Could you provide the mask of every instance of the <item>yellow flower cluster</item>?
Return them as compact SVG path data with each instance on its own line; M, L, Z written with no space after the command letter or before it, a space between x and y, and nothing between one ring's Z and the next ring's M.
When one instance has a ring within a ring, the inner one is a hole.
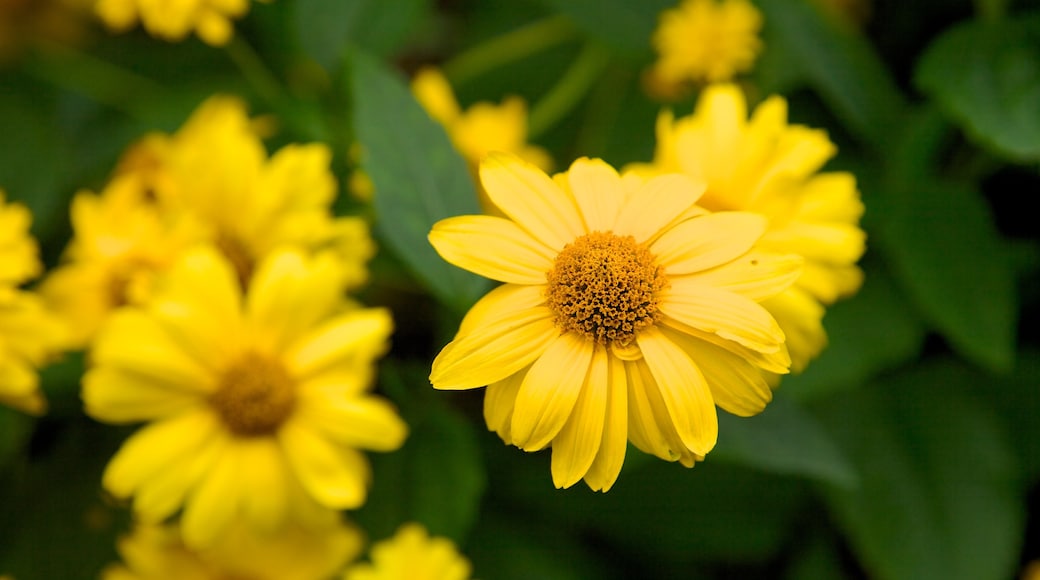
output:
M371 563L362 563L352 566L344 575L343 580L468 580L470 576L470 564L449 540L439 537L431 537L421 525L414 523L402 525L394 537L374 545L371 550Z
M652 94L664 97L680 95L687 84L694 83L728 81L737 74L749 70L761 50L762 43L757 36L762 24L761 13L747 0L683 0L678 7L663 12L651 42L659 57L647 75L648 88Z
M23 205L6 202L6 193L0 189L0 404L8 405L27 413L40 414L46 410L46 401L40 391L37 369L66 346L66 336L62 325L46 307L44 301L35 293L22 289L21 285L38 275L41 269L36 243L29 234L31 214Z
M189 0L167 1L141 0L96 0L95 11L108 27L116 31L126 31L140 21L149 34L168 41L180 41L193 31L205 42L211 45L223 45L229 41L233 33L231 20L242 16L249 11L250 0Z

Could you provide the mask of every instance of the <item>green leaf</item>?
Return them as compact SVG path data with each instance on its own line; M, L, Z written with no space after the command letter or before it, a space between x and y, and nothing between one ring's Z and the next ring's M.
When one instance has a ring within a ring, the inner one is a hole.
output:
M852 487L857 481L856 471L820 424L796 403L779 393L762 413L751 418L741 418L723 412L719 413L719 438L717 446L708 457L709 460L727 461L781 474L805 476L839 486Z
M386 364L383 371L384 383L400 407L400 411L409 426L409 436L402 448L392 453L369 455L373 465L373 485L367 502L354 516L373 538L389 537L403 522L420 521L432 534L450 537L458 542L465 538L476 521L486 482L477 436L471 423L444 403L439 393L433 392L426 378L426 368L407 367L403 369Z
M915 301L923 315L944 335L954 349L975 362L993 370L1006 371L1011 368L1014 350L1016 305L1014 272L1008 249L996 230L987 205L975 191L958 184L925 182L889 194L893 204L887 220L880 224L879 240L901 284Z
M831 19L825 18L814 5L804 0L758 0L765 19L764 40L768 51L785 51L789 57L776 59L799 67L801 74L852 132L866 142L880 149L888 144L890 128L897 125L905 108L904 99L886 68L865 38L851 30L839 26ZM797 76L793 70L785 79Z
M931 44L919 62L914 79L919 88L933 98L973 137L998 153L1020 161L1034 161L1040 159L1040 35L1040 12L1029 15L995 21L974 20L949 30Z
M638 2L627 0L543 0L546 4L564 14L568 17L589 36L596 39L619 53L636 57L649 55L651 36L657 24L660 12L675 5L674 0L642 0Z
M1040 480L1040 423L1037 419L1040 415L1040 350L1033 348L1019 353L1014 372L1010 375L997 377L987 376L975 370L955 367L951 372L970 384L974 394L990 402L1001 416L1021 462L1026 480L1034 483Z
M295 28L303 50L329 71L339 64L346 48L351 45L363 48L378 55L389 55L409 40L416 27L424 20L430 9L428 0L395 0L391 2L383 0L298 0L293 4Z
M17 455L23 451L32 431L33 421L30 417L19 412L4 406L0 406L0 469L5 469L8 464Z
M828 345L819 358L811 363L803 374L783 377L781 391L799 399L807 399L860 386L881 372L917 357L925 336L925 328L912 307L898 292L888 274L879 268L871 268L867 264L864 285L856 296L829 308L824 320L828 335Z
M1016 459L996 418L983 401L969 395L964 382L972 380L955 364L941 362L886 379L872 388L846 393L822 408L820 415L860 470L861 482L857 489L828 488L826 496L831 509L871 577L930 579L999 579L1013 577L1024 527L1025 504Z
M438 220L453 216L480 213L472 179L464 161L454 149L443 129L432 120L417 103L402 80L373 57L357 52L351 60L355 123L358 139L363 149L362 165L375 186L374 205L377 215L377 229L402 261L444 302L462 312L487 290L487 281L453 266L439 257L428 242L427 234Z
M493 578L497 580L526 580L540 578L559 580L579 580L591 578L611 578L609 564L565 528L554 524L535 524L522 515L511 517L492 513L483 515L472 538L465 547L465 553L473 563L473 578Z

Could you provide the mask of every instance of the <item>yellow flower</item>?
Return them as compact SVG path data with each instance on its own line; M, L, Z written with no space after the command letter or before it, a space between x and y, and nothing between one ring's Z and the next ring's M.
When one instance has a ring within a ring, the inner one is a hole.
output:
M402 525L393 538L377 543L371 550L371 563L358 564L349 569L344 576L344 580L467 580L470 576L471 567L467 559L460 555L452 542L446 538L436 537L431 538L421 525L414 523Z
M63 257L63 263L45 278L41 291L52 309L62 317L69 329L73 347L80 348L86 346L108 315L117 307L146 300L156 274L168 268L187 247L203 239L201 230L185 220L174 220L160 214L159 210L145 194L142 184L133 176L122 176L113 180L100 195L85 191L78 193L71 204L71 219L74 236Z
M326 146L319 144L285 146L269 159L254 123L250 119L242 102L230 97L214 97L203 103L179 131L171 136L149 135L130 151L120 166L120 173L139 175L153 192L162 211L173 215L186 214L207 228L210 238L235 265L241 279L248 279L257 261L275 249L290 246L312 250L327 248L337 250L344 263L347 284L354 288L367 279L366 261L374 254L374 246L368 234L367 224L358 217L334 217L330 211L336 190L336 180L330 169L331 153Z
M206 43L217 46L227 44L233 33L231 20L244 16L249 10L250 0L190 0L168 1L142 0L96 0L95 12L110 29L120 32L128 30L140 21L150 35L172 42L180 41L193 31Z
M33 414L42 414L46 409L46 402L40 390L37 369L67 345L64 329L45 305L42 299L34 293L17 288L40 271L36 245L29 233L31 218L29 211L23 205L6 203L4 191L0 190L0 403Z
M444 126L455 147L466 160L474 177L482 205L487 213L495 213L491 207L477 175L479 163L490 152L503 152L513 154L545 171L552 170L552 159L543 148L527 144L527 116L524 101L518 97L507 97L500 106L485 102L476 103L464 112L460 108L453 91L446 78L437 69L427 68L420 71L413 79L412 90L419 102L433 119Z
M729 80L738 73L750 70L762 46L758 34L762 24L761 13L747 0L683 0L679 6L663 12L652 40L658 59L649 72L650 90L664 96L678 92L683 85L690 82L713 82Z
M160 282L154 296L142 307L125 307L112 315L97 337L91 355L92 366L83 379L83 398L88 415L112 423L151 422L128 440L107 467L102 483L116 498L134 498L134 511L144 522L161 522L183 506L183 535L189 547L208 545L233 521L240 518L257 529L276 530L290 514L303 521L324 517L331 510L355 508L365 502L370 469L361 449L388 451L401 446L407 428L388 403L369 394L375 359L384 352L392 322L386 310L348 308L342 297L343 277L338 261L330 252L312 256L281 250L262 260L244 296L232 265L211 247L188 251Z
M758 247L767 251L797 254L806 259L802 275L790 289L762 303L783 327L792 359L792 370L799 371L827 345L822 322L825 306L857 291L862 281L862 272L855 264L865 250L865 233L857 226L864 209L852 175L845 172L818 173L821 167L837 151L825 132L787 123L787 107L784 98L773 96L758 106L748 120L746 101L738 86L720 85L705 89L693 114L675 121L667 112L658 117L657 146L653 166L640 168L644 172L681 172L708 185L700 204L713 211L733 210L754 212L768 218L769 226Z
M760 412L772 395L758 368L784 373L788 365L782 330L757 302L783 290L799 275L800 259L749 251L765 230L766 220L759 215L737 212L708 213L694 205L705 188L680 175L659 176L629 191L615 171L602 161L582 159L554 180L515 157L491 154L479 169L490 198L508 217L464 216L438 221L428 237L446 261L505 284L489 293L468 312L455 338L434 360L430 382L438 389L469 389L487 385L485 419L504 440L530 452L552 445L552 473L555 486L568 487L583 478L593 490L607 490L615 481L624 459L627 438L643 451L690 466L714 447L717 435L716 405L742 417Z
M259 534L247 527L237 526L211 549L193 550L185 545L176 525L136 524L130 535L119 539L118 550L126 564L108 566L102 571L101 580L225 580L231 578L248 578L256 580L313 580L329 577L360 552L362 541L360 532L354 527L335 521L331 525L313 530L291 525L272 534Z

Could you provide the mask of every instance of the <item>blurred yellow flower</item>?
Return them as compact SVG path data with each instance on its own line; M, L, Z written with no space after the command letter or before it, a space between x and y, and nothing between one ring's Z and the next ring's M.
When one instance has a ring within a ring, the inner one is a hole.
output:
M713 82L729 80L739 73L750 70L762 47L758 34L762 24L761 13L747 0L683 0L680 5L661 14L659 24L652 38L652 44L659 57L648 73L649 90L653 93L668 97L682 91L682 87L691 82Z
M279 250L261 261L244 294L231 263L210 247L188 251L159 282L153 297L142 307L125 307L112 315L95 340L82 394L88 415L109 423L151 422L128 440L108 465L102 483L116 498L133 498L134 511L143 522L158 523L182 509L184 541L192 548L208 545L236 519L261 530L277 530L291 513L294 520L307 522L325 517L333 510L355 508L365 502L370 469L361 449L388 451L400 446L408 430L389 403L370 394L375 359L384 352L392 323L387 310L350 308L343 300L343 275L337 259L329 252L314 256Z
M818 172L836 150L824 131L787 123L787 105L783 97L773 96L758 106L749 119L744 95L735 85L718 85L705 89L693 114L676 120L667 112L658 118L656 151L653 165L639 167L639 172L661 173L678 171L707 184L707 190L699 203L712 211L751 211L766 217L769 225L757 247L761 250L801 255L805 261L803 272L792 287L763 303L784 329L792 361L792 370L799 371L827 345L822 320L826 306L857 291L862 282L862 271L855 265L865 249L865 235L858 224L864 209L852 175L845 172Z
M226 44L233 35L231 20L244 16L249 10L251 0L189 0L167 1L145 0L96 0L95 12L110 29L120 32L128 30L140 22L150 35L171 42L181 41L193 31L206 43L217 46Z
M37 369L67 345L67 339L63 328L38 295L18 287L39 273L40 269L35 242L30 235L31 214L23 205L6 202L6 194L0 189L0 403L33 414L42 414L46 409L46 402L40 390Z
M358 555L362 546L362 537L357 529L334 520L330 525L312 529L290 526L271 534L261 534L247 527L236 526L210 549L194 550L186 546L176 525L136 524L131 533L118 541L118 550L125 563L107 566L101 573L102 580L226 580L232 578L248 578L252 580L318 580L330 577L346 563Z
M78 193L73 200L70 212L74 236L64 254L62 264L49 273L41 287L41 292L52 309L61 316L68 326L73 348L84 348L106 318L114 309L127 304L139 303L147 297L156 274L168 268L182 251L204 238L201 229L184 220L162 215L146 194L140 181L133 176L121 176L113 180L100 195L85 191Z
M345 268L346 282L350 287L360 286L367 278L366 262L375 252L365 221L356 217L334 217L330 209L336 193L336 180L330 169L331 154L327 146L319 144L290 144L268 158L255 123L251 121L242 102L232 97L212 97L201 105L175 135L150 134L129 151L118 169L119 173L139 175L163 211L174 215L186 214L206 228L209 237L235 265L241 279L248 279L257 261L275 249L288 246L309 250L332 249L338 252Z
M476 103L464 112L460 108L453 91L446 78L437 69L425 68L417 73L412 82L412 90L418 101L433 119L444 126L455 147L466 160L473 175L485 212L494 213L477 174L479 163L490 152L503 152L513 154L545 171L552 170L553 161L544 149L527 143L527 116L525 102L518 97L507 97L500 106L485 102Z
M629 190L613 168L598 160L580 159L555 180L514 156L491 154L480 167L480 176L492 200L508 217L464 216L438 221L428 238L444 260L504 284L480 300L465 317L457 335L434 360L430 382L438 389L469 389L487 385L484 418L503 440L530 452L551 446L554 485L567 488L583 478L593 490L608 490L619 475L628 439L645 452L690 466L714 448L718 427L715 405L742 417L760 412L773 396L759 369L784 374L789 364L780 327L758 302L786 289L800 273L800 258L749 251L768 225L762 216L743 212L708 213L695 205L705 188L683 175L659 176Z
M344 580L466 580L470 578L471 566L467 559L459 554L454 544L446 538L429 536L426 530L419 524L409 523L400 527L394 537L376 544L371 550L371 563L359 563L350 568L343 577Z

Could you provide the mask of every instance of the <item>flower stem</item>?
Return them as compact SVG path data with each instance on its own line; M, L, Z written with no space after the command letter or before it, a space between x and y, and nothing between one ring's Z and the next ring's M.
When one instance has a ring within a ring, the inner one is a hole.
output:
M442 69L453 85L457 86L505 64L516 61L552 46L563 42L574 36L574 27L568 19L562 16L553 16L530 24L473 47L461 53L444 63Z
M282 85L276 76L267 66L251 45L236 34L227 45L225 49L229 57L258 95L272 105L279 103L283 98Z
M529 118L529 138L533 139L550 129L570 112L588 92L590 88L609 63L610 55L607 50L595 43L588 43L554 87L532 106Z

